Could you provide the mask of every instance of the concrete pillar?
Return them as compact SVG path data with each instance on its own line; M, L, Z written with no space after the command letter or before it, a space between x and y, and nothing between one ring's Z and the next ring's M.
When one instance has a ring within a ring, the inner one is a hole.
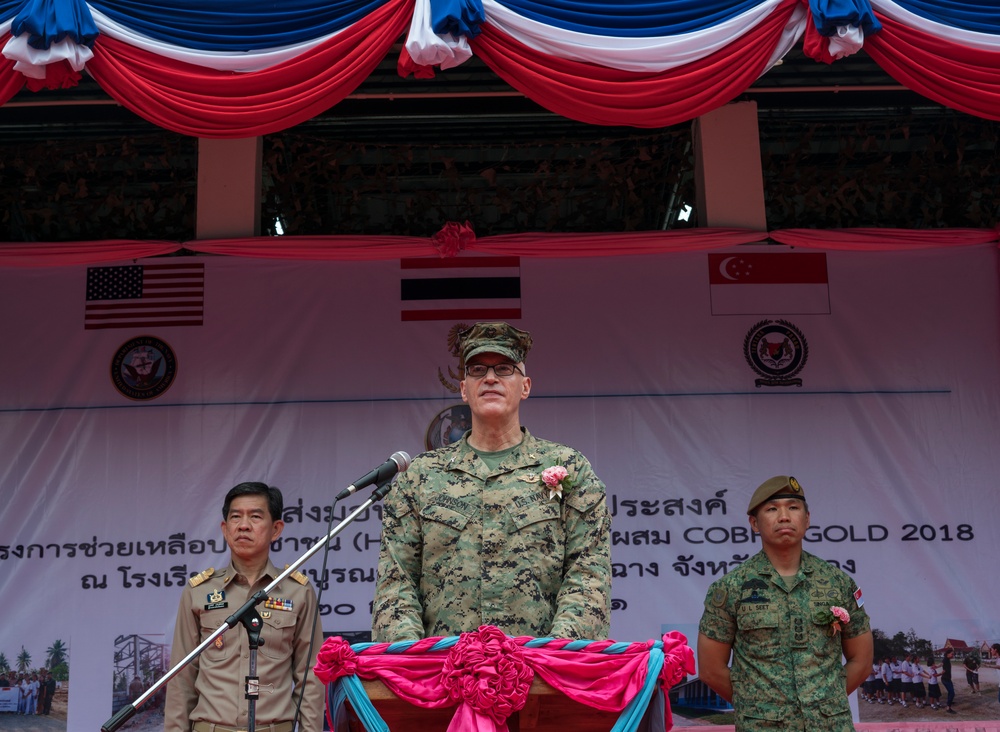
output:
M695 175L698 224L704 227L737 227L765 231L767 227L765 211L761 157L756 102L739 102L725 105L698 118L693 123L693 135L695 150Z
M218 139L198 138L198 153L196 239L233 238L255 236L260 235L260 215L262 180L262 137L236 139Z

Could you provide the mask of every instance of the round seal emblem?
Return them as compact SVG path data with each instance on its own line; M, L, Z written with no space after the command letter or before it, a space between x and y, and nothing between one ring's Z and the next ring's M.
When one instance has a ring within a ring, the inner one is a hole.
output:
M175 354L167 344L161 340L150 336L140 336L125 342L117 351L111 362L111 379L118 392L129 399L138 400L148 400L157 398L165 392L172 384L176 375L177 366Z
M757 323L749 330L744 341L744 353L747 363L761 377L755 380L755 386L802 386L802 380L794 377L803 369L808 357L808 347L807 342L801 331L791 322L783 320L765 320Z
M447 408L436 415L428 427L425 439L426 450L433 450L459 441L467 430L471 429L471 410L467 404L461 404Z

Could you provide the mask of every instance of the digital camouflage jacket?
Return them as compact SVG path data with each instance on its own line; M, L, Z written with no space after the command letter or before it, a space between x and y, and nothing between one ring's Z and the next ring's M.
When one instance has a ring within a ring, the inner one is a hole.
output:
M459 635L485 624L495 625L509 635L602 640L608 636L610 616L610 520L605 499L605 488L584 456L572 448L535 438L522 428L523 442L492 471L467 443L468 434L452 445L417 456L386 499L373 616L373 638L377 641L415 640L422 637ZM552 499L541 479L542 470L553 465L565 466L574 485Z

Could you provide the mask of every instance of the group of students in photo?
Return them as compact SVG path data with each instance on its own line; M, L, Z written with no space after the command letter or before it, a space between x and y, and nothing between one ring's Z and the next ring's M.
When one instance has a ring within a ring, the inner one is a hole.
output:
M6 672L0 672L0 688L16 688L18 693L17 715L46 715L50 714L53 699L58 683L52 674L45 669L41 669L37 672L14 673Z
M951 661L954 654L953 649L947 648L940 666L931 653L922 664L917 654L910 654L901 659L894 656L886 656L873 662L871 672L862 686L861 693L862 700L872 704L897 704L903 707L912 706L919 708L943 709L952 714L956 713L952 706L955 694L952 679ZM942 703L942 686L947 694L946 701Z
M952 676L952 660L954 656L954 648L945 648L940 665L931 653L922 664L917 654L910 654L904 657L888 656L873 661L871 672L862 686L860 693L862 700L872 704L897 704L904 707L942 709L949 713L955 714L953 707L955 692ZM979 682L980 661L974 653L965 657L963 664L968 684L972 694L980 693ZM995 659L998 681L1000 681L1000 643L994 643L989 654ZM947 698L942 702L942 687Z

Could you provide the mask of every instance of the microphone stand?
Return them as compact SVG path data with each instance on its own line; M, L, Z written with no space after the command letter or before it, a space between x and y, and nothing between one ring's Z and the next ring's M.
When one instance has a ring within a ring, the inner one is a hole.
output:
M256 608L279 583L320 550L328 545L331 540L373 504L383 499L390 492L393 475L379 482L369 498L331 530L323 541L316 543L278 575L272 582L249 598L246 603L228 618L209 636L131 703L121 709L102 725L101 732L115 732L127 721L165 685L218 638L239 623L247 629L250 654L249 674L246 678L246 690L245 697L248 701L248 732L255 732L255 705L259 690L259 680L256 676L256 648L264 642L260 638L263 622Z

